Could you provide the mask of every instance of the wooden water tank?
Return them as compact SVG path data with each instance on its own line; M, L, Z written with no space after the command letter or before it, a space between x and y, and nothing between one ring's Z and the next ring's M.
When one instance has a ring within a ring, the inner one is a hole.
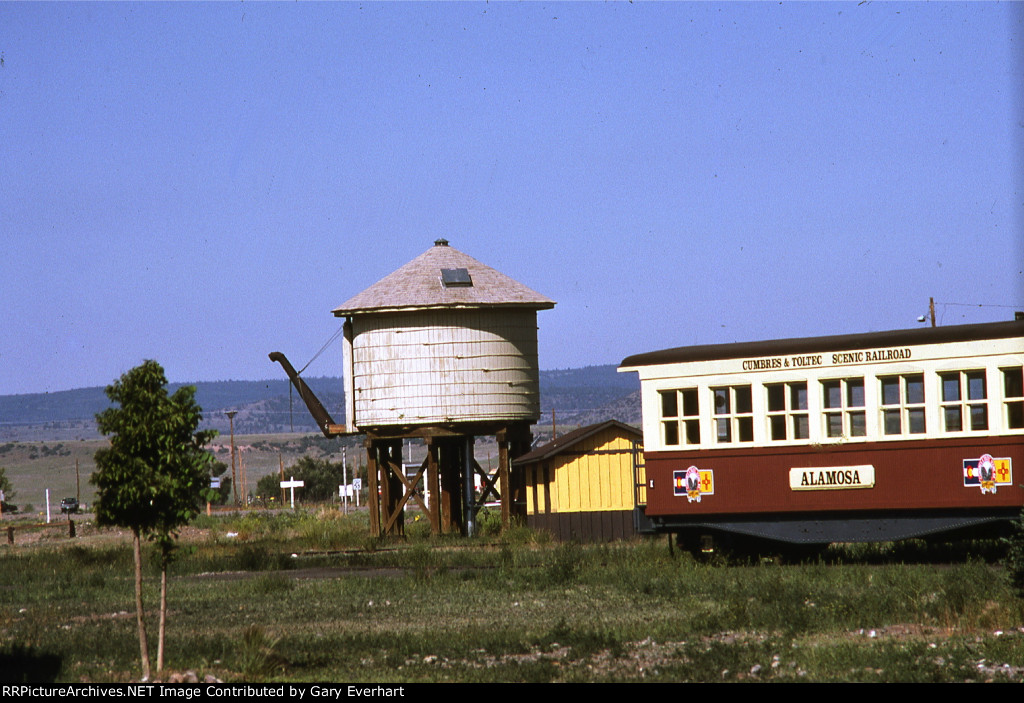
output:
M378 431L399 427L444 426L517 421L536 422L540 417L536 313L556 303L439 240L423 254L332 311L337 316L347 318L345 376L348 429Z

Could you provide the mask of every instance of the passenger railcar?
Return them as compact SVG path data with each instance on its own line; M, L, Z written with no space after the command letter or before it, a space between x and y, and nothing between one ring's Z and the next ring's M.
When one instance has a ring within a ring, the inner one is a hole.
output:
M739 534L795 543L892 540L982 526L1004 525L1020 514L1024 493L1024 321L1004 322L861 334L678 348L630 356L621 363L620 372L639 372L643 408L644 465L638 468L638 519L646 531L688 534Z

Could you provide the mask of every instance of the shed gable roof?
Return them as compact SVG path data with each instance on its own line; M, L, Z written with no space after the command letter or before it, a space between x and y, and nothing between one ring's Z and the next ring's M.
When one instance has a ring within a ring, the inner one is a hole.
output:
M585 426L565 434L515 459L512 464L519 465L547 459L560 453L594 435L611 428L618 428L626 437L630 437L638 441L642 441L642 433L637 429L616 420L612 419L603 422Z
M406 309L457 307L525 307L537 309L548 309L554 307L554 302L522 284L452 247L444 240L438 240L433 247L333 310L334 315L339 316L368 312L383 312ZM443 285L442 270L466 269L471 285Z

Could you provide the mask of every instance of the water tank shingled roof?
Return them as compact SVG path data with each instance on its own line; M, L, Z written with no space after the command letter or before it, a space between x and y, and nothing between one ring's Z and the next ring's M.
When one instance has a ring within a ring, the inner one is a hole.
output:
M359 313L428 308L469 307L525 307L539 309L554 308L555 302L454 248L448 245L447 240L437 240L433 247L333 310L334 315L340 317ZM467 270L472 279L473 286L446 287L442 283L441 270L462 268Z

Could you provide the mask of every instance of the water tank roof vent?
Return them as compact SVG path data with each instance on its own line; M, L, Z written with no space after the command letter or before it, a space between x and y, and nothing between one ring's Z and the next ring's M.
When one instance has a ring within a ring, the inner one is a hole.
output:
M434 246L442 246L446 247L449 246L449 241L443 238L438 239L434 241Z
M449 269L445 268L441 270L441 278L443 286L447 288L454 287L468 287L474 285L469 271L465 268L455 268Z

